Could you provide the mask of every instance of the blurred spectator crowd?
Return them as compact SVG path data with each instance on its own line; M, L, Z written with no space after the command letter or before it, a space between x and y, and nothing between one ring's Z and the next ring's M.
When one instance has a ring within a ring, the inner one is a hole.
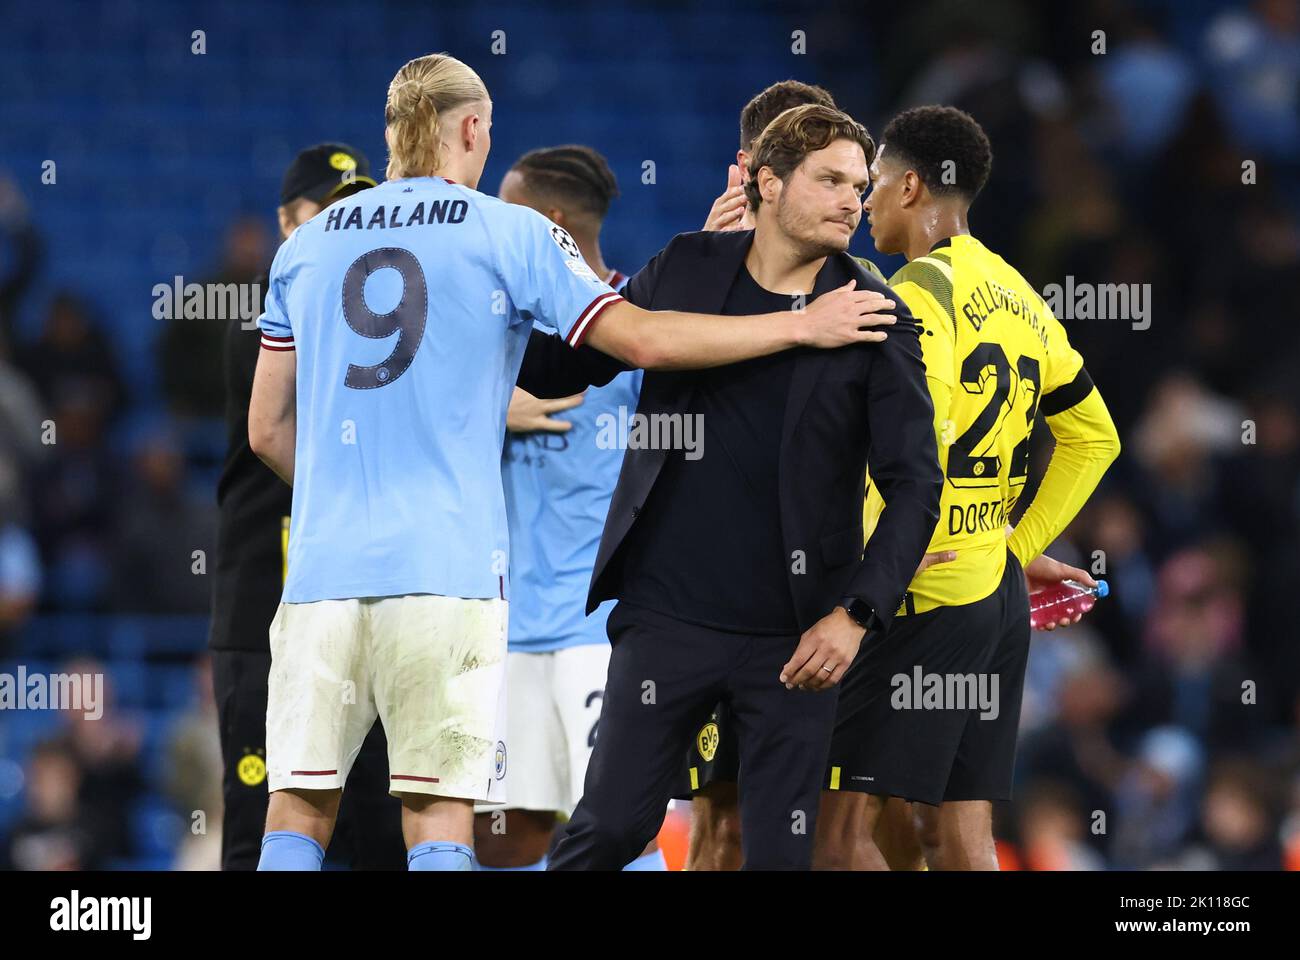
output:
M948 102L972 111L994 142L994 177L972 214L973 230L1042 288L1066 282L1148 284L1152 308L1149 329L1122 319L1065 321L1119 426L1125 452L1087 508L1050 552L1110 580L1113 593L1077 628L1036 636L1027 684L1015 801L998 812L1004 869L1300 869L1300 645L1290 604L1300 583L1300 47L1300 8L1289 0L1245 4L1088 2L1055 7L1050 32L1013 1L937 2L893 10L876 23L880 93L854 102L863 56L847 44L864 32L848 14L837 41L802 78L824 83L875 132L898 106ZM154 320L160 400L133 392L91 289L61 289L39 305L30 302L33 282L58 251L30 207L38 190L0 174L0 671L47 659L51 669L105 671L110 700L101 719L0 717L0 867L215 866L220 824L220 760L202 641L210 585L195 569L195 551L211 556L215 525L214 487L223 444L219 322ZM235 218L210 280L248 282L265 272L274 249L270 208L265 218ZM118 644L118 623L163 623L178 642ZM565 130L556 136L601 146L599 130ZM1040 471L1051 447L1041 423L1034 460ZM14 318L35 308L41 322L25 333ZM608 230L630 232L615 205ZM854 249L874 257L864 234ZM102 639L79 646L81 629ZM1099 29L1107 52L1092 52Z

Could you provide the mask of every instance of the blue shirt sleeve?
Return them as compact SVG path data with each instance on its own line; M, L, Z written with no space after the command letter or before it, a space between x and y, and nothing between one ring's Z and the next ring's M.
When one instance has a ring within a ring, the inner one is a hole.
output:
M294 350L294 337L286 303L295 239L292 235L278 250L272 264L262 313L258 321L262 334L262 348L274 350Z
M497 267L508 295L517 312L524 318L557 330L571 347L579 346L603 310L624 299L593 273L582 259L576 243L565 230L530 208L503 205L501 227L496 238Z

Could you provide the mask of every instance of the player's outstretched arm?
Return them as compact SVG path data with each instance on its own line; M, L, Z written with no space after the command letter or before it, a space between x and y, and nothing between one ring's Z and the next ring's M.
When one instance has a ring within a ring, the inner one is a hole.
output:
M819 297L804 309L749 316L720 316L669 311L647 311L625 301L610 305L586 334L585 343L634 367L669 370L704 368L729 364L800 346L835 348L855 343L878 342L887 339L884 331L870 328L894 324L894 302L877 291L855 289L855 280Z
M288 484L293 484L296 434L296 352L292 350L277 351L262 349L257 363L249 409L249 441L251 450Z
M532 329L517 380L517 387L539 399L555 399L571 397L584 391L590 386L604 386L618 374L630 368L615 359L585 345L573 350L562 337Z
M1094 490L1109 466L1119 454L1120 442L1115 426L1098 391L1092 387L1084 398L1065 409L1055 410L1048 406L1053 394L1047 394L1040 407L1056 443L1041 484L1032 502L1008 539L1009 547L1025 569L1066 528Z

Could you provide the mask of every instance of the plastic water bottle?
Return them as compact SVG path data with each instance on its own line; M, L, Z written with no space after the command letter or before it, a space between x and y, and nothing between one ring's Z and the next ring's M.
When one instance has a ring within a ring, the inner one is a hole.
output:
M1075 581L1068 580L1030 595L1030 624L1032 629L1039 630L1062 619L1073 619L1076 615L1085 614L1092 609L1098 599L1106 597L1109 591L1107 581L1099 581L1096 587L1088 587Z

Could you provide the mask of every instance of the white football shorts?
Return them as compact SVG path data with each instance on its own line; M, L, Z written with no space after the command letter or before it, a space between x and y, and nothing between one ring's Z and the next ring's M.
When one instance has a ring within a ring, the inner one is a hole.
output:
M390 794L415 793L493 802L504 801L506 684L505 673L507 602L499 599L467 599L430 595L281 603L270 628L271 665L267 720L267 761L269 790L341 788L377 716L382 721L388 742Z
M507 683L510 705L505 742L510 745L505 765L505 786L509 799L503 808L571 813L582 795L586 769L594 744L611 652L610 644L601 642L536 653L511 651L507 656Z

